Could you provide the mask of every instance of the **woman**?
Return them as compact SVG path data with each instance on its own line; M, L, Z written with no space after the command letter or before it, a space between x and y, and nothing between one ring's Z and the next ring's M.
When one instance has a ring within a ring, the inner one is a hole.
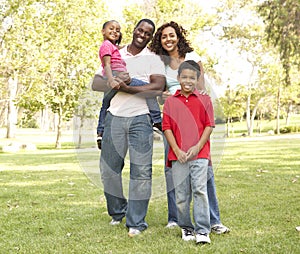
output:
M205 91L204 78L204 70L202 65L200 56L195 52L193 50L186 38L186 30L181 26L175 22L172 21L164 24L158 28L150 45L150 50L160 56L165 65L166 81L166 91L163 93L161 103L169 96L175 93L177 89L180 89L180 85L177 80L178 68L182 61L193 60L199 64L201 72L201 75L197 84L197 89ZM207 187L210 210L210 218L211 230L213 233L220 234L229 232L230 230L221 223L214 179L214 175L211 165L210 167L208 178ZM173 184L172 175L170 171L171 169L165 166L165 173L167 189L168 209L168 222L167 227L169 228L177 226L177 210L175 198L175 192ZM166 158L169 147L164 137L165 151L165 160Z

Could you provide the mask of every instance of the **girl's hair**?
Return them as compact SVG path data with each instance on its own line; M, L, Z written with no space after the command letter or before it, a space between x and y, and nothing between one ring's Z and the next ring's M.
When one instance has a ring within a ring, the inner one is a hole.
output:
M162 46L161 42L162 32L165 28L170 27L174 28L174 29L179 40L178 43L178 51L179 57L185 57L186 53L194 51L193 50L193 49L190 45L189 41L186 38L186 33L187 33L185 29L177 23L173 21L166 23L159 27L156 32L154 36L152 41L149 46L150 50L160 56L160 57L166 66L170 63L170 58L168 53Z
M107 21L103 24L102 29L104 29L109 23L113 22L120 23L118 21L114 20L111 20ZM118 40L116 41L115 42L116 45L120 45L120 44L122 40L122 34L120 31L120 36Z

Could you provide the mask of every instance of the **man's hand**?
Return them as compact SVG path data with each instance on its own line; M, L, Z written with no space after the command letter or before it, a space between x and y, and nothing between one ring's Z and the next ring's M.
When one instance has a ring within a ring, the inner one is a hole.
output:
M119 80L113 79L109 81L108 82L108 83L112 89L117 90L120 88L120 85L118 81Z

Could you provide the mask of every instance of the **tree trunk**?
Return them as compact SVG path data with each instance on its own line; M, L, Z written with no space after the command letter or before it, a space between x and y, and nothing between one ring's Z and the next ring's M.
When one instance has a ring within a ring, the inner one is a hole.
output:
M45 108L41 110L40 124L40 128L44 131L49 131L50 127L49 118L49 112L47 104Z
M248 136L251 136L251 113L250 108L251 96L250 91L247 97L246 106L246 118L247 128Z
M77 148L81 148L82 138L82 132L84 125L84 117L85 119L84 115L80 115L82 116L79 116L79 119L80 123L78 129L79 127L78 132L78 143Z
M60 149L61 147L61 129L62 125L61 127L62 123L62 109L60 106L58 114L57 134L57 135L55 147L56 149Z
M17 117L17 109L14 103L17 91L17 85L18 81L17 78L13 79L14 78L9 78L8 83L8 92L9 98L8 105L7 124L7 131L6 138L15 138L16 133Z
M226 136L229 137L230 133L229 135L229 130L230 126L229 128L230 123L230 119L228 116L227 121L226 127L227 125L226 132Z
M286 115L287 113L286 120L286 125L287 127L290 123L290 117L292 110L292 106L293 106L291 101L290 103L289 101L287 110Z
M260 98L257 102L253 109L251 117L250 130L249 136L252 136L253 134L254 122L257 110L259 105L263 100L263 98Z
M281 91L280 84L278 88L277 99L277 109L276 124L276 132L278 136L280 133L280 105L281 95Z

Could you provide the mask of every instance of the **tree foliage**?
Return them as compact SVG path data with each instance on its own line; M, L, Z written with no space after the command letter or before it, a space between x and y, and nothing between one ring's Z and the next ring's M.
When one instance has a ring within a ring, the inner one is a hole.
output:
M100 62L97 58L100 30L98 14L94 7L101 5L101 1L91 0L78 0L76 6L71 0L27 1L10 2L7 7L6 16L12 18L11 27L7 29L2 37L2 50L5 54L5 65L1 67L1 71L7 79L13 75L19 77L17 105L25 109L31 115L48 105L52 112L58 114L59 118L57 141L56 147L60 147L60 130L62 122L70 120L78 103L78 98L86 88Z
M213 66L216 62L215 58L207 54L206 50L200 40L200 36L203 31L208 29L216 24L216 19L214 14L207 14L196 1L187 0L173 0L169 1L163 0L143 0L136 4L128 6L122 11L125 19L124 26L124 36L125 38L124 43L128 43L131 39L132 32L137 22L143 18L149 18L153 20L157 27L166 22L175 21L181 25L188 31L187 38L196 52L204 59L203 63L206 71L212 76L216 77L216 75Z
M291 85L290 74L292 66L296 65L299 72L300 60L300 4L299 0L269 0L264 2L258 6L258 10L260 14L264 19L266 26L267 38L274 46L278 48L283 67L285 71L285 85Z

